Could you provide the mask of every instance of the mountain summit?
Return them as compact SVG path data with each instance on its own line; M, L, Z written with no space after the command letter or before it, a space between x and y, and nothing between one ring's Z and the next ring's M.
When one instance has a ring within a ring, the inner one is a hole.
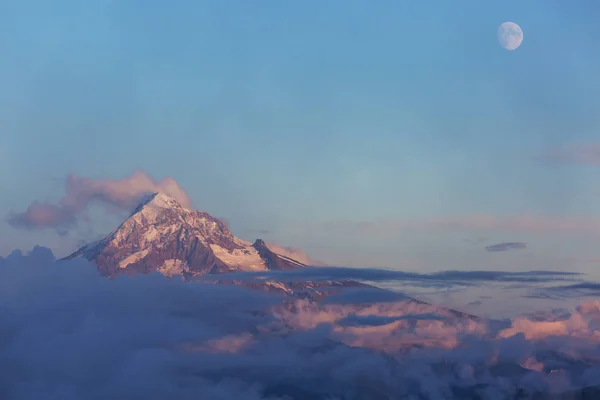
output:
M122 224L102 240L84 246L65 259L82 257L95 263L101 274L110 277L123 273L148 273L156 271L170 277L179 275L186 279L200 275L244 271L287 270L305 267L303 263L272 251L261 239L256 240L253 244L237 238L232 234L223 222L204 212L186 209L174 199L161 193L155 193L145 199Z

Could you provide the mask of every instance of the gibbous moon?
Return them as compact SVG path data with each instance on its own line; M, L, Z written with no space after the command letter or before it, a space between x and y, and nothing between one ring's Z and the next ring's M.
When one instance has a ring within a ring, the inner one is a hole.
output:
M511 22L504 22L498 27L497 34L498 40L501 46L507 50L511 51L517 49L521 44L523 40L523 32L521 28L518 24Z

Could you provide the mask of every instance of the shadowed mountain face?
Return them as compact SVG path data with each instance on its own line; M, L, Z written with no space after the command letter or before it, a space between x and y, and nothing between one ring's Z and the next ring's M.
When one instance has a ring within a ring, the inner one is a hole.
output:
M83 257L95 263L103 276L112 277L122 273L135 274L157 271L169 277L178 275L188 279L194 276L209 274L219 274L237 271L254 271L287 270L305 267L302 263L271 251L263 241L259 239L253 244L239 239L232 235L224 223L204 212L185 209L174 199L162 194L154 194L140 204L126 221L102 240L84 246L65 259Z

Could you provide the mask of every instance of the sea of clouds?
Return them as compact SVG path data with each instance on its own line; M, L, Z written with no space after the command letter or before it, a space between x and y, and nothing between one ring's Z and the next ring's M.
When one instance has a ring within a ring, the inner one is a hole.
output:
M369 289L350 289L319 303L251 290L243 287L168 279L160 275L121 276L113 280L100 277L93 265L84 260L56 261L48 249L37 247L27 254L15 252L0 261L0 399L218 399L487 399L546 398L551 394L562 394L573 400L582 389L600 386L600 301L589 300L568 312L538 314L497 321L478 318L414 300L400 295L382 296ZM305 279L354 278L350 270L328 270L306 273ZM543 273L488 278L525 282L545 278ZM303 276L296 272L289 280L299 280ZM576 285L565 281L564 290ZM404 279L385 275L382 279ZM443 274L431 280L443 280Z

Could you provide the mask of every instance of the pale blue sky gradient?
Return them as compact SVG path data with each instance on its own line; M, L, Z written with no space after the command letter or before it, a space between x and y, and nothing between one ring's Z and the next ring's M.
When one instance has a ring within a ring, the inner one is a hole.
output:
M600 24L600 5L592 1L426 1L315 1L293 2L259 1L178 1L170 5L162 1L7 1L0 6L0 188L0 211L22 211L33 200L56 201L62 195L64 178L69 172L92 178L123 178L139 168L158 179L171 175L187 190L196 207L229 220L234 233L250 240L257 236L306 249L311 255L333 263L403 267L412 259L418 269L548 267L571 268L563 259L600 258L595 235L543 235L524 232L401 232L381 238L354 232L328 232L317 228L324 221L369 221L381 219L428 218L475 214L504 216L530 214L588 219L600 217L600 166L562 165L533 159L550 148L600 141ZM40 243L63 254L73 249L79 237L59 237L53 232L18 231L2 223L0 253ZM524 45L512 53L497 44L496 29L504 20L519 23L524 31ZM528 242L529 249L496 254L485 253L483 246L466 243L464 238ZM98 234L110 230L116 221L97 212L94 229ZM269 230L264 236L251 230Z

